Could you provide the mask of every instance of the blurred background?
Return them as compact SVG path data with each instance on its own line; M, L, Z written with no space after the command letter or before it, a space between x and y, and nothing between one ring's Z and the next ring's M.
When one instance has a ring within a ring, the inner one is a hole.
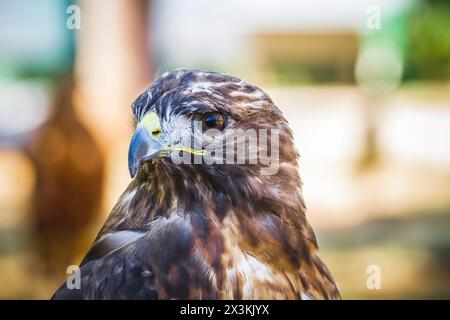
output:
M135 97L165 71L180 67L197 68L229 73L256 84L265 90L285 114L293 129L301 157L300 166L309 218L318 236L321 252L340 287L344 298L406 299L413 298L450 298L450 5L448 1L391 0L241 1L176 0L14 1L0 0L0 298L48 299L65 278L67 265L79 263L115 202L130 181L127 166L127 149L132 132L130 106ZM367 288L367 270L373 264L381 270L381 289Z

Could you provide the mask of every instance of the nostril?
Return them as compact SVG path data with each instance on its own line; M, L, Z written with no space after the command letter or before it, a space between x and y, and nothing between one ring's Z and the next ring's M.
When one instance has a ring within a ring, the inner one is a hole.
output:
M161 129L156 129L151 132L151 133L153 137L157 137L162 133Z

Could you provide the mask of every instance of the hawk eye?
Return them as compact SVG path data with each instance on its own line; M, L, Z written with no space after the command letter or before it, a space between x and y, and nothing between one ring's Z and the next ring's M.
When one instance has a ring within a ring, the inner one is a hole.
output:
M225 126L225 120L224 116L220 113L216 112L210 112L202 115L201 119L202 125L202 129L203 131L207 131L209 129L214 129L223 130Z

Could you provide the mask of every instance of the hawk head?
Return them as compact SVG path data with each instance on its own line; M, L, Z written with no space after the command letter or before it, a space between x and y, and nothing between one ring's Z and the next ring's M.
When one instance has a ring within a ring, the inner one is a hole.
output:
M207 195L212 193L212 204L223 204L216 210L219 215L225 214L225 203L241 206L244 198L258 202L283 200L303 205L300 193L300 179L297 172L297 153L294 147L292 133L283 115L265 92L255 86L232 76L217 73L183 69L165 74L135 100L132 106L136 128L129 150L129 170L132 177L143 180L161 181L160 189L166 195L170 194L171 199L182 199L181 203L188 204L197 200L194 195ZM247 211L254 208L250 206Z

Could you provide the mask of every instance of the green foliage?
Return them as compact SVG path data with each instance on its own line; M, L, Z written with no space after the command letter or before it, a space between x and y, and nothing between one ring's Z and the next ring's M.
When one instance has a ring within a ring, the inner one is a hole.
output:
M450 4L443 2L432 2L422 6L418 7L411 16L409 27L409 39L405 59L405 79L423 79L446 80L450 79Z

